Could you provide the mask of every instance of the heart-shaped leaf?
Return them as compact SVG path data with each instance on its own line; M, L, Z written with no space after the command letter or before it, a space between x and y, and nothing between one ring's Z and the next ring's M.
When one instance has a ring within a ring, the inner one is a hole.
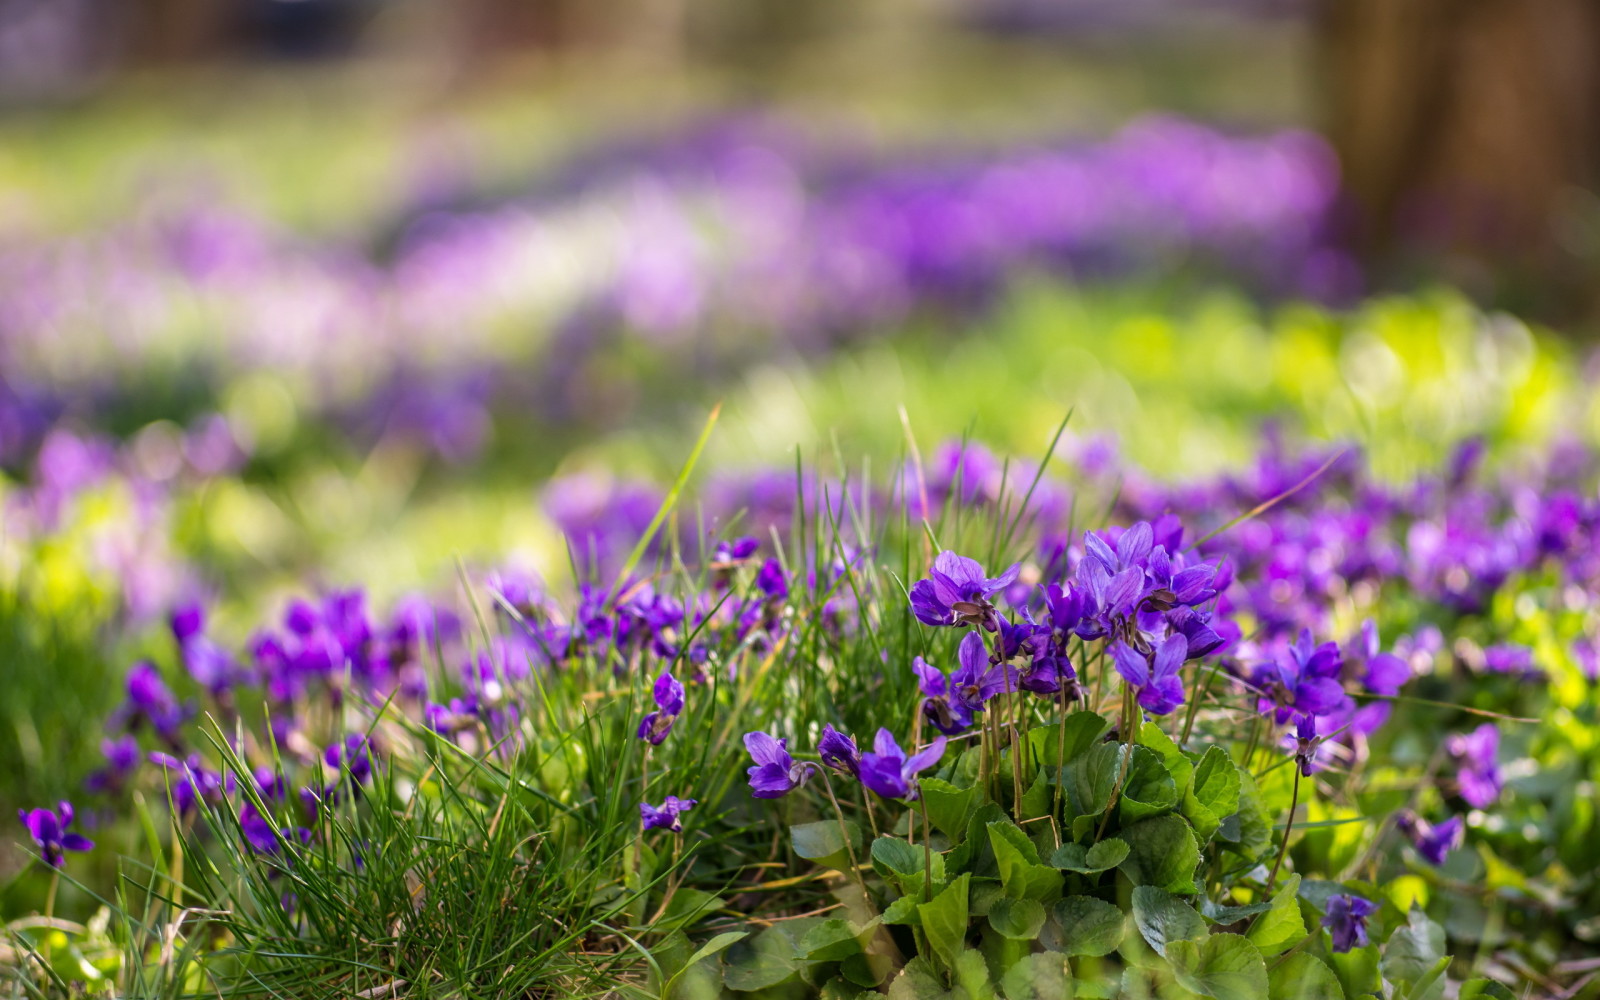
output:
M1162 889L1152 886L1138 886L1133 891L1133 919L1141 935L1154 951L1164 956L1168 946L1172 941L1200 939L1207 934L1207 926L1193 907Z

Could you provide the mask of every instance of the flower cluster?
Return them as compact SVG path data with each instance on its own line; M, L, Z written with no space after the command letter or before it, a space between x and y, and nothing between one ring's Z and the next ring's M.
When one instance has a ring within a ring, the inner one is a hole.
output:
M779 349L824 346L843 334L887 329L922 303L959 307L981 303L1006 282L1010 267L1163 269L1205 258L1259 286L1321 295L1346 293L1354 266L1326 241L1321 221L1334 206L1336 178L1327 149L1308 133L1234 137L1172 118L1141 121L1105 142L1029 146L925 165L877 156L849 156L761 120L741 119L695 127L650 148L590 155L506 205L448 211L437 195L396 209L373 233L312 242L238 205L212 198L176 197L85 234L7 240L0 264L0 353L8 359L7 386L0 390L0 463L31 452L58 419L114 411L122 396L181 349L187 371L212 373L208 392L220 399L229 379L267 372L312 389L304 407L358 439L405 439L453 460L477 454L490 438L491 413L533 399L568 420L586 416L577 373L617 335L632 336L670 361L678 354L715 358L714 337L693 352L667 350L726 324L763 334ZM186 324L201 314L228 337L193 338ZM115 376L78 363L84 356L115 359ZM380 261L369 248L380 241L392 248ZM507 344L507 333L523 329L530 338ZM547 346L531 337L553 328Z

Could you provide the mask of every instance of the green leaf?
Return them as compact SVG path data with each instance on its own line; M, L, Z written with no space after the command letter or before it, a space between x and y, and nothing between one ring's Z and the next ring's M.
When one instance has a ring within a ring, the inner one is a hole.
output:
M1034 779L1023 795L1020 806L1019 818L1027 820L1042 819L1051 815L1054 803L1054 789L1043 769L1035 773ZM1037 825L1034 829L1045 829Z
M1396 983L1414 983L1426 975L1444 954L1445 940L1444 930L1427 917L1421 909L1414 906L1409 913L1407 924L1396 929L1382 949L1381 971L1385 978Z
M975 746L968 749L957 758L956 764L951 775L953 782L957 787L973 787L980 775L982 762L982 752Z
M1516 1000L1515 995L1511 990L1501 983L1489 979L1479 978L1466 981L1462 984L1457 1000Z
M679 889L673 896L664 914L655 926L661 929L674 929L688 927L710 912L725 905L724 901L718 897L702 890L685 887Z
M1059 942L1048 946L1066 955L1099 957L1109 954L1119 946L1125 933L1125 913L1115 905L1093 897L1078 895L1062 899L1054 906L1053 915L1059 934Z
M892 968L887 956L875 954L857 953L848 956L839 964L840 976L859 987L874 987L881 983ZM858 1000L880 1000L880 993L858 993Z
M970 872L977 876L997 876L998 872L986 830L988 823L1005 819L1004 811L994 801L984 801L974 811L968 823L965 838L948 853L947 870L952 873Z
M1334 973L1320 958L1305 952L1299 952L1286 957L1268 971L1270 1000L1345 1000L1345 993Z
M1182 811L1194 826L1202 843L1208 841L1218 830L1223 819L1236 813L1239 809L1241 784L1239 771L1229 755L1221 747L1213 746L1208 749L1195 769L1192 784L1183 794Z
M1001 989L1007 1000L1052 1000L1075 996L1075 984L1065 957L1058 953L1030 954L1015 963L1002 975Z
M1269 900L1240 905L1220 905L1208 899L1202 898L1198 910L1204 918L1218 925L1229 925L1272 909L1273 903Z
M1443 1000L1446 984L1445 973L1450 963L1450 957L1441 957L1432 967L1414 982L1395 991L1395 996L1407 1000Z
M1045 865L1033 865L1028 868L1024 885L1020 889L1019 896L1045 903L1050 903L1060 898L1064 884L1064 877L1059 870Z
M1177 805L1179 796L1177 783L1156 752L1147 747L1135 745L1119 801L1118 814L1124 824L1169 811Z
M960 788L936 778L925 778L920 781L921 793L927 809L929 820L936 828L953 842L965 833L976 791L975 787Z
M723 981L730 990L745 992L767 989L791 978L799 968L799 961L790 938L777 927L771 927L752 938L732 944L724 954Z
M918 909L923 929L936 954L953 970L959 954L964 951L969 918L968 891L971 878L970 874L964 874L952 882L930 902L919 904Z
M883 922L887 924L895 924L920 926L920 915L917 911L918 900L915 896L900 896L886 907L882 915Z
M973 917L986 916L996 900L1004 897L1004 890L998 879L977 877L975 875L969 889L969 912Z
M1017 867L1042 863L1038 849L1021 829L1007 819L988 823L987 829L1000 869L1002 881L1006 880L1007 866Z
M1273 896L1271 908L1255 920L1248 932L1247 937L1266 957L1279 954L1304 938L1308 932L1302 916L1298 899L1300 876L1296 874L1290 876Z
M1347 997L1360 997L1367 994L1380 995L1384 992L1379 967L1378 949L1370 945L1343 953L1325 954L1325 958L1338 977Z
M914 874L920 874L923 860L922 851L904 840L887 836L880 836L873 843L870 854L873 868L881 876L886 878L892 875L908 876Z
M845 976L828 981L817 994L818 1000L881 1000L882 995L870 990L863 990L862 985L850 980Z
M1044 906L1035 900L1026 898L1016 899L1002 897L994 902L988 914L988 921L995 931L1009 939L1023 941L1033 941L1037 936L1047 917Z
M1062 882L1061 872L1041 864L1037 848L1021 829L1008 821L1002 820L989 823L987 827L989 837L1006 895L1015 898L1048 899L1059 893Z
M1253 944L1240 935L1221 933L1209 935L1201 941L1181 940L1168 942L1166 955L1179 985L1200 994L1223 1000L1258 1000L1268 994L1268 976L1262 956Z
M1138 886L1133 890L1132 905L1134 922L1143 938L1155 952L1164 956L1168 945L1173 941L1199 939L1207 935L1207 926L1191 905L1154 886Z
M1079 818L1097 816L1107 809L1120 774L1120 764L1124 748L1122 744L1110 743L1098 743L1074 760L1064 770L1064 786L1073 815Z
M954 969L956 981L968 1000L993 1000L995 992L984 955L977 950L967 949L958 956Z
M1028 740L1038 762L1053 774L1055 767L1068 765L1088 750L1110 727L1110 722L1097 713L1086 711L1075 711L1060 724L1036 727L1029 732ZM1065 739L1060 738L1064 731Z
M1260 793L1252 776L1243 770L1236 770L1240 780L1239 807L1233 816L1223 818L1216 836L1243 858L1252 861L1257 860L1272 843L1273 819L1263 805Z
M887 996L891 1000L953 1000L960 995L965 1000L964 991L959 993L945 989L943 978L930 960L921 955L911 959L890 984Z
M1136 743L1150 749L1159 756L1165 769L1172 776L1177 789L1180 793L1189 787L1195 766L1193 762L1156 723L1147 721L1142 724Z
M848 847L853 850L861 845L861 831L856 824L847 822L844 826L845 835L841 833L840 825L830 820L793 825L790 829L791 843L795 852L799 857L816 862L826 867L848 870L849 862L845 833L850 837Z
M662 996L670 996L674 985L697 963L714 956L747 937L750 932L744 931L729 931L718 935L709 940L693 953L667 982L662 991Z
M1052 856L1050 862L1056 868L1087 874L1092 874L1115 868L1123 862L1129 854L1129 844L1120 838L1109 838L1086 849L1080 844L1070 843L1062 845Z
M878 874L898 886L903 893L921 898L924 891L923 869L925 853L922 847L913 845L897 838L883 836L874 841L871 853L872 866ZM945 882L943 856L935 851L929 855L932 863L932 879L935 889Z
M1199 847L1193 832L1188 823L1180 817L1170 813L1140 821L1123 829L1119 835L1130 846L1130 853L1119 867L1137 885L1154 885L1176 894L1193 894L1199 891L1194 883L1194 874L1200 860Z
M808 961L840 961L852 954L861 952L860 931L853 927L849 921L841 918L831 918L808 929L802 938L797 950L800 957Z

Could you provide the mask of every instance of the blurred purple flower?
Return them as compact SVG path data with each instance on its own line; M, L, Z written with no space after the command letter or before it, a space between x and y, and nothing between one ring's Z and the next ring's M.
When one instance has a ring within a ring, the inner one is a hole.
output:
M329 745L324 752L324 761L327 766L336 770L348 771L351 779L357 785L365 784L372 776L373 768L372 745L370 736L353 733L346 735L342 742Z
M1432 825L1409 811L1405 811L1396 819L1396 826L1410 841L1424 859L1434 866L1443 865L1449 854L1463 844L1465 831L1461 816L1452 816L1438 825Z
M1377 905L1361 897L1345 894L1336 894L1328 898L1326 912L1322 922L1330 932L1334 953L1344 953L1369 944L1366 922L1368 918L1379 910Z
M1456 786L1461 798L1474 808L1489 809L1499 798L1503 787L1503 783L1497 761L1500 738L1499 730L1491 723L1484 723L1468 734L1453 734L1446 740L1446 749L1457 764Z
M38 808L31 811L19 809L19 818L28 831L45 862L52 867L59 869L64 867L66 851L84 852L94 848L94 843L81 835L69 830L75 819L75 811L69 802L61 801L57 810Z

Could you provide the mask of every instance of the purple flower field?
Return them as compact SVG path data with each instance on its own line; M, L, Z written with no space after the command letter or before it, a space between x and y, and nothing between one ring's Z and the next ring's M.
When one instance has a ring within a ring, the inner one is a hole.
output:
M0 805L19 818L0 856L0 994L11 996L947 1000L1600 998L1600 363L1583 338L1403 277L1355 237L1363 195L1328 141L1304 129L1248 130L1147 113L1099 135L889 141L788 114L705 114L695 125L569 149L536 168L428 155L380 165L408 182L314 228L215 177L151 175L125 205L62 220L24 198L0 213L0 665ZM1008 4L964 15L986 39L1114 26L1143 15ZM370 141L352 121L348 138L317 134L332 160ZM0 179L50 173L21 154L0 159Z

